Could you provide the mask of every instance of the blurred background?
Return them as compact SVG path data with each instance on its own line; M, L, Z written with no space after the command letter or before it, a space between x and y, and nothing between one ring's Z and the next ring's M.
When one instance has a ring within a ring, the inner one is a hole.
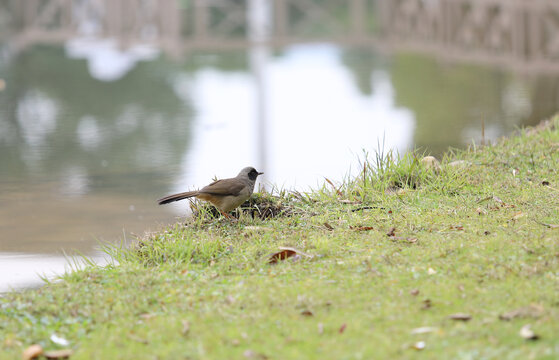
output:
M559 106L559 3L555 0L257 0L0 0L0 291L36 284L38 272L47 275L65 268L62 253L76 251L95 257L98 240L113 242L160 227L185 214L189 203L158 207L155 200L170 193L194 189L207 184L213 178L234 177L242 167L252 165L265 173L260 186L307 191L320 185L325 177L337 182L358 172L365 153L392 150L401 154L416 148L439 157L450 147L463 148L469 144L494 140L524 126L533 125L555 113Z

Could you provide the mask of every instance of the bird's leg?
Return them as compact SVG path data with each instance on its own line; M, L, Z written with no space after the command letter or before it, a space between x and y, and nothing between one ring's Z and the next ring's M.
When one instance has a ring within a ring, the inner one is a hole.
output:
M237 219L236 219L232 216L226 213L219 209L218 209L221 214L226 218L232 221L237 221Z

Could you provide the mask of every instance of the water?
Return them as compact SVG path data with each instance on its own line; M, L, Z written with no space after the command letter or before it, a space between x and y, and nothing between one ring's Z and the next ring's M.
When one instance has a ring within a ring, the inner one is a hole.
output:
M324 41L271 46L201 49L175 54L162 45L144 44L121 46L117 40L75 35L54 44L30 44L15 52L9 35L0 46L0 290L33 286L40 280L37 274L59 273L65 269L62 253L75 251L95 257L99 241L115 242L161 228L186 213L188 204L158 206L155 200L167 194L205 186L213 177L230 177L249 164L266 173L260 185L306 191L320 185L325 177L337 182L358 171L363 154L390 149L402 154L416 147L440 157L448 147L462 148L483 138L488 142L553 114L559 103L559 72L541 71L529 72L470 61L448 61L424 52L404 51L390 52L371 45L353 45Z

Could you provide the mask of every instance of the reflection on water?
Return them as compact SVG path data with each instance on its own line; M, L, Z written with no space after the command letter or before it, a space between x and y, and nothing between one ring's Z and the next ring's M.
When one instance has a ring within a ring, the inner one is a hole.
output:
M394 92L386 70L380 69L370 74L371 85L375 90L370 94L361 94L354 85L352 74L341 62L341 50L331 46L304 46L290 49L266 66L267 115L268 123L263 150L258 146L255 118L255 96L250 74L228 74L214 70L201 70L189 81L193 102L197 104L197 115L193 123L193 141L187 155L183 160L173 191L205 184L219 170L222 176L231 176L238 172L241 160L248 164L254 164L265 172L265 181L284 187L306 190L319 184L326 177L340 180L350 169L359 170L358 161L363 149L371 153L383 145L387 149L394 149L402 153L411 148L413 142L414 118L411 112L394 104ZM260 150L268 154L264 164L256 164Z
M41 279L46 279L50 281L54 280L59 276L67 271L83 266L83 262L76 257L69 263L65 257L40 254L20 253L4 253L0 252L0 295L4 292L39 286L43 283ZM102 266L107 260L101 255L94 255L89 258Z
M225 3L223 12L213 9L208 15L212 20L205 23L188 8L180 9L186 29L181 30L186 39L176 38L176 17L160 30L146 17L139 39L130 34L105 36L117 27L95 10L93 20L79 12L75 33L65 33L54 42L44 35L49 31L25 33L25 25L0 16L0 79L0 253L0 267L28 266L22 253L45 254L32 256L46 259L45 268L63 268L63 257L49 257L74 248L89 255L100 241L115 241L124 236L156 229L184 214L187 203L158 208L154 200L164 195L205 185L214 177L232 177L244 166L252 165L265 172L264 184L305 191L320 184L324 177L338 181L359 171L359 158L365 153L391 149L401 154L417 147L439 156L450 146L460 148L483 139L492 140L509 133L519 126L530 125L555 112L559 103L559 73L551 71L521 71L475 63L440 61L441 52L386 51L386 46L372 46L379 41L327 41L346 23L356 40L364 40L364 29L375 28L377 19L373 13L354 11L364 4L363 0L350 0L350 10L336 6L328 23L307 16L304 11L275 14L260 0L247 1L258 8L251 13L250 35L255 44L247 44L244 1ZM294 33L319 36L321 43L297 43ZM19 16L15 2L0 1L0 7ZM216 26L225 35L241 36L241 40L221 40L215 29L204 26ZM164 7L151 9L155 17L173 13ZM338 21L345 16L356 17L355 22ZM396 9L392 16L408 16ZM94 3L115 6L116 1ZM545 63L553 68L551 54ZM401 37L404 27L393 30ZM274 28L265 28L273 17ZM230 21L242 19L236 28ZM0 276L0 286L8 281ZM281 33L281 39L268 39ZM429 33L421 33L423 42Z

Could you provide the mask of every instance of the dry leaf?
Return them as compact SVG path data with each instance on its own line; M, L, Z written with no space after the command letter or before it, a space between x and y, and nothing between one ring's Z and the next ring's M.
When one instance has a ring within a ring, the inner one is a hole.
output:
M527 340L535 340L539 339L539 336L536 334L534 332L531 328L531 326L532 325L528 324L522 327L519 333L519 335L523 338Z
M374 229L373 227L369 226L360 226L356 227L350 226L350 230L351 229L355 231L369 231Z
M394 227L393 227L387 232L387 236L392 237L396 236L395 235L396 228Z
M313 312L307 309L306 309L302 311L301 310L301 315L308 317L310 317L314 315Z
M338 331L341 335L344 332L347 326L345 322L344 324L342 324Z
M464 313L457 313L449 316L450 319L460 321L467 321L471 320L472 316L468 314Z
M541 317L544 313L544 309L542 305L536 304L531 304L528 306L522 307L499 315L499 319L507 321L517 318L536 318Z
M541 185L545 186L549 186L550 184L551 183L547 180L543 180L545 181L542 181Z
M288 249L284 249L280 251L273 254L269 257L268 263L273 264L277 263L279 261L284 260L290 257L297 255L297 252L294 250Z
M421 334L429 333L434 332L438 330L439 329L435 327L431 327L427 326L428 327L421 327L413 329L410 333L414 335Z
M312 258L313 256L300 251L294 248L288 247L279 247L280 251L273 254L269 256L268 263L271 264L275 264L282 260L284 260L297 255L303 256L308 258Z
M441 171L441 167L440 163L435 157L431 156L426 156L421 159L421 163L425 168L427 170L434 171L432 172L438 173Z
M512 220L517 220L525 215L524 214L524 213L520 211L516 213L515 213L512 218Z
M426 310L432 307L432 301L429 299L425 299L424 301L423 299L423 304L421 308L422 310Z
M69 349L60 349L62 350L57 350L49 351L45 352L44 355L47 359L51 360L60 359L67 359L73 354L73 350Z
M24 350L22 357L23 360L29 360L34 359L38 357L43 354L43 349L40 345L36 344L33 344Z
M417 296L420 292L420 290L418 289L414 289L410 291L410 294L413 296Z
M426 344L424 341L418 341L412 345L412 348L416 350L423 350L425 348Z
M334 230L334 226L333 228L329 223L325 222L324 223L323 225L330 231Z

